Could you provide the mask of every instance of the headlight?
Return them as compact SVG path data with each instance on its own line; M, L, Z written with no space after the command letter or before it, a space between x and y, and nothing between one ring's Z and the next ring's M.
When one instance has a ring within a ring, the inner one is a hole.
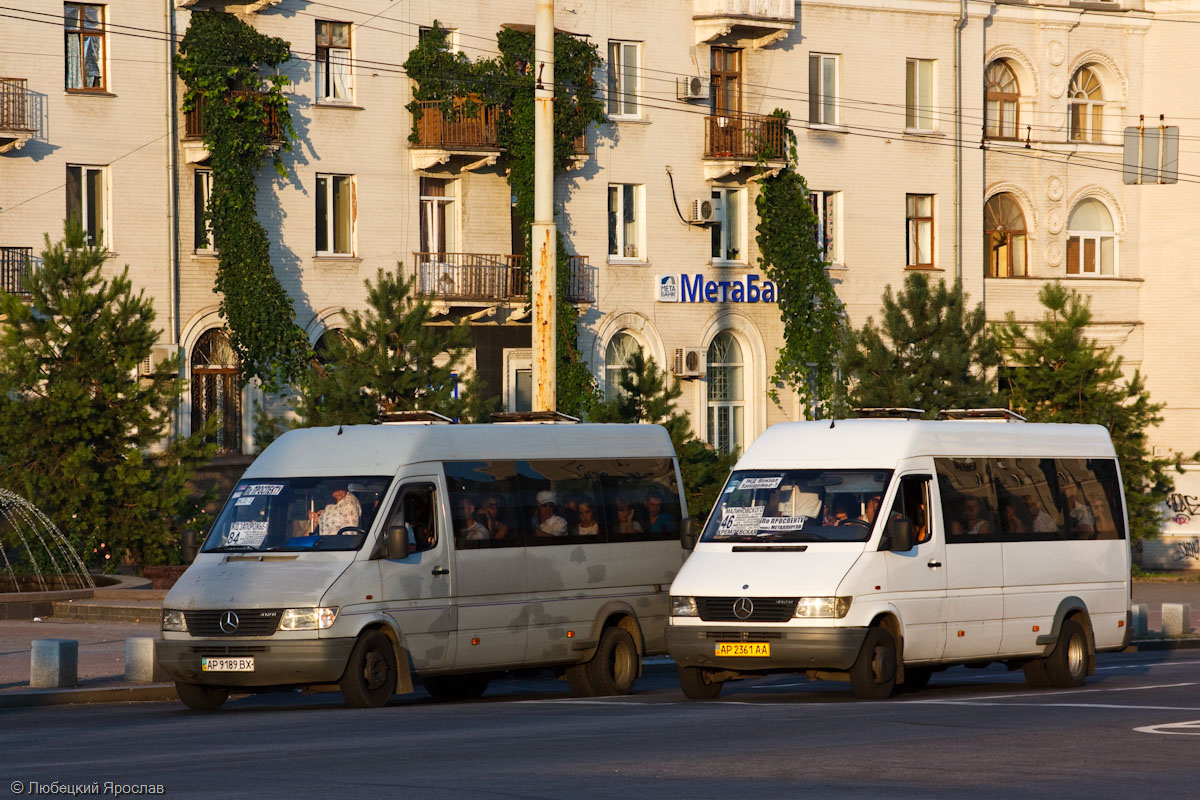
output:
M332 626L338 613L338 608L315 607L317 608L291 608L283 610L279 626L279 630L307 630L326 629Z
M695 597L689 596L672 596L672 616L688 616L693 617L698 616L698 611Z
M162 609L162 617L161 630L173 632L187 632L187 626L185 617L183 612L179 610Z
M844 618L848 612L853 597L800 597L793 618Z

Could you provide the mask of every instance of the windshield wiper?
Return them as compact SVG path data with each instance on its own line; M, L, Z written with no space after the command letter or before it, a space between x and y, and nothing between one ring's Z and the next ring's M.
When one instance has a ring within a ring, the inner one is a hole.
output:
M256 552L260 549L255 546L239 544L232 545L225 545L214 549L207 552L243 552L252 551Z

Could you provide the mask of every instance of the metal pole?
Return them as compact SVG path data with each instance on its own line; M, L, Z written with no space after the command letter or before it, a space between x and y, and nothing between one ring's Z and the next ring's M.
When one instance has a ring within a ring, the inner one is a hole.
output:
M556 287L557 239L553 208L554 177L553 172L554 0L537 0L533 66L535 83L535 141L534 220L532 226L532 346L533 354L532 377L534 385L533 411L556 411L556 336L555 293Z

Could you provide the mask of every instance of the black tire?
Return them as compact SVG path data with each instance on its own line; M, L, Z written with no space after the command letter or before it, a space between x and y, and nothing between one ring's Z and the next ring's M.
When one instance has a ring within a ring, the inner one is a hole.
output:
M475 674L465 675L431 676L423 679L423 685L433 698L442 701L454 701L475 699L481 696L486 690L489 684L489 677L485 675Z
M897 648L892 634L883 626L876 626L869 629L858 658L850 671L851 683L854 695L864 699L886 699L892 695L896 684Z
M1089 653L1087 633L1078 619L1074 617L1063 621L1055 648L1045 660L1045 668L1051 686L1062 688L1080 687L1084 684L1088 671Z
M586 664L586 674L595 696L629 695L640 670L640 655L632 636L625 630L615 627L609 627L603 631L596 652Z
M361 636L353 649L345 672L340 681L340 687L347 704L356 708L384 707L393 695L397 680L397 666L395 652L390 639L380 631L368 631Z
M565 676L570 687L573 696L578 697L596 697L596 692L591 683L587 673L587 662L574 665L565 670Z
M716 698L720 693L723 687L723 681L713 681L709 679L707 671L696 667L682 667L678 669L679 682L684 695L691 700L711 700Z
M1045 688L1051 686L1050 678L1047 673L1046 664L1046 659L1042 658L1035 658L1022 663L1022 667L1027 684L1031 687L1036 688Z
M932 667L905 667L905 677L900 689L906 692L914 692L919 691L927 687L934 671Z
M175 686L180 699L187 708L198 711L213 711L218 709L227 699L229 695L229 689L184 683L176 681Z

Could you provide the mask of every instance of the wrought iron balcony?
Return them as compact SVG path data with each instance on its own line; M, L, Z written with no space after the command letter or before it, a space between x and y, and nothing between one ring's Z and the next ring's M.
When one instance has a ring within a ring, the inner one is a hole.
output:
M725 113L707 116L706 121L704 158L709 159L733 159L743 161L753 161L761 159L768 161L782 161L786 159L786 141L784 120L778 117L739 113Z
M491 303L524 300L528 294L528 278L523 255L415 252L413 261L416 271L416 292L419 296L450 301ZM570 279L566 300L575 303L595 302L595 275L585 256L569 256Z
M795 0L693 0L693 16L697 44L731 33L740 38L749 39L752 46L765 46L781 38L796 27Z
M27 87L27 79L0 77L0 153L20 148L37 133L33 99Z
M0 290L21 296L28 297L28 292L23 285L23 278L33 270L33 247L14 247L0 246Z

